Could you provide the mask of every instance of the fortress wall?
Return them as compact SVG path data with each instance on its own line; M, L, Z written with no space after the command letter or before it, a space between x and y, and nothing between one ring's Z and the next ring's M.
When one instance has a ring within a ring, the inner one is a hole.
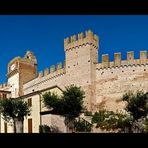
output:
M148 64L147 51L140 51L139 56L140 54L140 58L139 59L135 59L134 56L134 52L132 51L128 52L127 51L127 55L126 60L122 60L122 59L121 55L122 56L120 52L118 53L114 53L114 61L109 61L109 55L107 54L103 54L102 57L102 62L96 65L97 70L98 69L102 69L100 68L104 69L105 68L118 67L122 66L135 65Z
M57 85L62 89L64 90L65 88L65 86L67 86L71 84L76 84L78 86L82 86L82 88L85 92L86 97L91 95L92 91L91 86L90 84L87 84L87 77L88 77L87 75L82 78L81 76L80 80L78 77L70 77L66 75L65 70L66 69L61 69L60 71L56 71L45 76L39 77L29 82L24 85L24 94L28 94L32 92L34 91L32 90L36 91L40 90L45 89L52 86ZM85 105L89 103L90 102L85 102ZM87 101L87 98L86 99Z
M44 77L43 72L39 72L39 76L35 79L25 84L24 85L24 94L26 94L31 93L31 92L40 90L45 89L54 85L56 85L60 86L64 85L65 77L65 70L64 68L50 73L48 75L46 72L44 73L45 75ZM47 68L46 69L47 71Z
M133 91L141 90L148 91L148 63L145 59L145 64L139 60L134 60L133 58L132 63L133 61L132 65L131 62L124 60L126 61L121 61L121 65L117 66L107 67L109 68L102 68L103 65L99 63L96 67L96 100L98 108L106 107L107 108L111 110L114 110L123 108L125 105L121 100L120 98L124 95L123 94L130 90ZM109 62L109 66L110 64L111 63L115 64L113 63L115 62ZM135 63L137 62L138 64Z

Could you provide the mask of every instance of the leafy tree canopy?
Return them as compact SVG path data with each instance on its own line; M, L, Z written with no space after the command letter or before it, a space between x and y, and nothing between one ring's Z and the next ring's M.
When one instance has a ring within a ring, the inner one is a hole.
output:
M134 94L131 92L129 92L123 95L123 101L127 101L127 105L125 109L132 114L134 119L137 120L143 117L146 117L148 113L148 93L145 93L141 91L138 91L138 92Z
M84 95L84 91L81 90L81 88L74 85L73 85L66 87L66 88L63 92L63 94L60 98L57 94L49 92L44 94L43 97L43 101L46 107L51 110L51 113L60 115L65 117L69 119L73 119L79 116L80 114L83 110L84 109L83 104L83 98L85 97Z
M2 114L5 120L9 121L9 120L17 118L21 120L23 120L25 115L26 117L30 112L30 110L27 104L27 102L24 102L21 98L17 99L11 98L10 99L6 99L0 100L0 111Z
M104 129L109 131L112 130L121 130L127 127L131 127L131 125L133 120L131 116L127 114L120 113L116 113L112 111L102 110L101 110L97 112L96 111L92 118L92 122L93 124L96 123L96 127L98 128L98 127L102 129L103 131Z

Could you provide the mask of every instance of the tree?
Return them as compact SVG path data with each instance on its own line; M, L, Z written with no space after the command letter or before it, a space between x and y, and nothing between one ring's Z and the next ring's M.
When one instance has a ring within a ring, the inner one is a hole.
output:
M27 102L25 102L20 98L16 99L12 98L8 99L6 99L0 100L0 112L4 118L5 121L9 121L12 120L14 124L14 132L17 133L23 133L23 125L24 117L28 115L30 112L30 110L28 106Z
M134 119L137 120L143 117L147 116L148 112L148 93L145 93L141 91L139 91L135 94L134 94L131 92L129 92L124 95L123 96L122 100L127 102L127 106L126 106L125 110L131 113Z
M130 114L125 113L117 112L116 113L112 111L102 110L101 110L97 112L96 111L92 118L92 123L95 124L96 124L96 128L99 128L103 130L111 131L126 132L124 131L129 132L130 132L131 127L133 119L132 118L130 115Z
M93 115L92 122L97 124L97 127L108 130L117 130L120 132L131 132L135 133L140 132L148 132L148 121L147 117L148 113L148 93L144 93L143 91L137 91L135 94L131 92L129 92L123 95L122 100L127 102L127 104L125 108L126 113L119 113L111 111L101 111L97 112Z
M67 87L66 88L63 92L62 96L60 97L56 94L49 92L44 94L43 97L43 101L45 105L50 111L51 114L55 114L60 115L64 117L65 117L65 124L68 128L69 129L73 129L74 127L74 122L77 117L82 113L84 109L83 104L84 92L85 91L81 90L81 87L78 87L74 85L71 85Z
M127 106L126 106L125 110L131 114L133 118L132 131L135 132L144 132L144 127L147 120L148 110L148 92L146 93L145 93L142 91L137 91L135 94L131 92L125 93L127 94L123 95L123 96L122 100L127 102Z

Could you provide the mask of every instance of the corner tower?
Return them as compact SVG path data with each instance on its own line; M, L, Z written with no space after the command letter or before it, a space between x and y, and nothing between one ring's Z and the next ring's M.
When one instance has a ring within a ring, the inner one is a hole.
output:
M84 102L88 109L91 109L92 105L91 105L95 98L95 85L96 73L95 69L96 65L98 62L98 56L99 40L98 36L95 34L90 30L89 30L85 32L85 36L84 37L83 33L78 34L78 36L74 35L69 39L70 38L66 38L64 41L64 46L65 56L66 62L65 60L66 67L65 65L66 69L67 81L68 81L72 84L76 84L80 86L84 89L86 97Z
M37 62L36 58L33 53L34 52L28 51L27 51L24 57L25 58L17 57L15 58L10 61L8 65L8 73L7 75L8 79L8 83L10 87L10 89L12 96L10 97L18 97L22 95L23 95L23 84L33 79L37 76Z

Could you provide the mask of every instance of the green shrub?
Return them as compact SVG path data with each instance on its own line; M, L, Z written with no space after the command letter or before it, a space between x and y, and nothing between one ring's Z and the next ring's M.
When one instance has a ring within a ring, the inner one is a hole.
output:
M50 127L47 125L40 125L39 128L39 133L50 133L51 131Z
M78 132L91 132L92 124L91 124L85 120L81 118L80 120L80 117L78 121L75 121L74 127L75 125L75 131Z
M92 112L88 111L87 111L83 114L86 116L92 116Z
M59 127L54 126L42 125L40 125L39 128L39 133L60 133L61 131L57 128Z

